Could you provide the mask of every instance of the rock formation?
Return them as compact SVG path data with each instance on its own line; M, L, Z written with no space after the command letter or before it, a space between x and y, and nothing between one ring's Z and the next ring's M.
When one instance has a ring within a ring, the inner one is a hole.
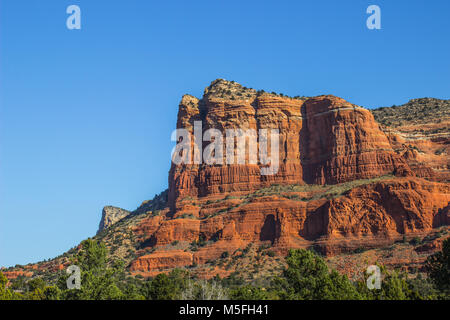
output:
M124 210L124 209L112 206L105 206L102 211L102 215L101 219L97 233L98 233L105 229L109 228L109 227L130 214L130 211Z
M388 137L395 151L401 155L409 165L416 175L422 177L440 181L450 181L450 100L445 100L430 98L422 98L420 99L414 99L401 106L395 106L388 108L379 108L372 111L376 119L381 125L382 129Z
M390 244L406 235L423 234L437 227L449 224L450 187L447 181L437 178L436 170L417 157L413 151L399 148L398 141L401 137L393 135L377 123L370 111L334 96L329 95L307 98L291 98L245 88L238 84L220 79L213 82L206 90L201 100L187 94L181 99L176 128L185 128L194 135L194 121L201 121L203 132L212 127L223 132L227 129L278 129L280 133L279 144L280 167L276 175L261 175L262 163L210 165L202 164L172 164L169 174L168 207L157 215L150 215L133 229L139 240L154 251L141 256L131 263L130 271L151 275L166 268L201 264L220 257L223 252L245 248L250 243L267 243L278 253L286 253L288 249L313 247L329 256L362 248L374 248ZM185 249L169 248L174 242ZM194 140L190 152L194 155Z
M226 92L237 85L218 79L206 89L203 99L199 100L191 96L184 96L180 104L177 127L188 129L193 135L193 123L200 120L203 124L203 131L213 127L223 132L227 129L235 128L248 129L278 129L280 133L280 168L277 174L272 176L260 176L260 165L225 165L221 166L191 165L172 165L169 176L169 203L173 211L177 210L177 201L186 197L202 197L233 192L248 192L274 183L309 184L334 184L359 179L373 177L393 172L400 175L411 175L410 169L403 158L394 152L388 138L379 128L370 111L349 103L340 98L332 96L322 96L306 99L295 99L267 94L259 94L243 89L237 99L233 94L231 100L227 97L218 96L218 92ZM194 146L192 142L192 154Z

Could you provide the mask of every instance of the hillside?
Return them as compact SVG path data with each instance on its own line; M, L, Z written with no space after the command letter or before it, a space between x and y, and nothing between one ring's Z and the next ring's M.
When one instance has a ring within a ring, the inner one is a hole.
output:
M438 135L436 134L447 135L450 133L450 100L444 100L432 98L421 98L419 99L413 99L405 104L399 106L383 107L371 110L374 116L376 121L385 126L397 129L397 130L405 132L411 132L432 135Z
M382 129L388 137L394 150L403 157L410 167L414 168L418 176L446 182L450 182L450 100L443 100L431 98L423 98L419 99L414 99L403 105L386 108L379 108L371 111L376 119L381 125ZM433 168L432 172L429 168Z

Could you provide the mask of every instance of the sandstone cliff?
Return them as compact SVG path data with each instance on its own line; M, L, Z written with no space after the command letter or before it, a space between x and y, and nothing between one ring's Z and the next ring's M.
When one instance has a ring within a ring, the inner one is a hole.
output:
M313 247L326 255L331 256L361 248L375 248L391 244L406 236L425 234L440 226L448 225L450 193L448 181L439 176L437 168L398 144L400 138L375 121L371 111L350 103L341 98L330 95L292 98L246 88L234 82L218 79L209 86L201 99L186 95L180 103L176 128L185 128L193 134L194 121L201 121L204 130L216 128L222 131L233 128L258 129L274 128L280 131L280 169L273 177L260 175L261 163L236 165L172 164L169 174L168 208L155 215L151 214L134 227L133 231L143 245L142 255L131 263L130 271L150 275L175 266L201 265L220 257L224 251L237 252L251 244L264 244L283 255L288 249ZM194 141L190 152L194 155Z
M179 109L177 128L187 128L193 134L193 121L202 121L204 130L216 128L222 131L233 128L250 129L278 129L280 133L280 168L277 174L272 176L261 176L260 171L261 165L230 165L216 166L194 165L172 165L169 175L169 203L172 210L176 212L178 201L186 197L203 197L218 194L238 192L247 192L276 183L319 184L332 184L393 173L400 175L411 175L410 169L403 158L394 152L386 135L382 132L369 111L333 96L322 96L306 99L295 99L242 89L237 91L236 84L219 79L212 83L201 100L188 96L183 97ZM219 92L232 92L238 92L230 97L217 94Z

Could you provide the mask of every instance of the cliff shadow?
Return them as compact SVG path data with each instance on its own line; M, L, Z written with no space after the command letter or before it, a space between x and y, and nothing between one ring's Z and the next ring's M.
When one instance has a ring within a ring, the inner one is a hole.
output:
M271 243L274 243L275 238L276 234L276 227L275 216L272 214L270 214L265 217L264 223L261 229L260 236L260 241L271 241Z
M437 214L433 217L432 226L434 228L441 227L439 226L449 225L450 223L450 204L447 205L447 206L438 210Z
M307 240L312 241L326 234L327 229L329 222L329 218L328 213L330 204L327 202L322 205L323 206L318 207L315 211L307 215L303 227L299 232L299 236Z
M310 164L311 160L309 157L310 150L309 149L309 139L310 139L308 127L308 123L306 113L306 108L304 104L301 107L302 125L299 134L299 146L300 160L302 171L302 176L304 183L311 184L313 179L312 178L313 176Z

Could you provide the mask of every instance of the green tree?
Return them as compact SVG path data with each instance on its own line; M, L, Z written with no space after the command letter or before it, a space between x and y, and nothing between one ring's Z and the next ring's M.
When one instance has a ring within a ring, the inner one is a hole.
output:
M56 286L47 286L43 291L43 295L45 300L59 300L61 295L61 290Z
M447 296L450 295L450 238L447 238L443 243L442 251L438 252L433 255L429 256L426 262L425 267L427 273L430 278L439 290L443 292L443 294Z
M8 282L8 280L0 270L0 300L9 300L13 299L13 295L12 293L6 286Z
M59 279L58 286L62 291L62 295L64 299L94 300L104 300L123 299L124 297L117 284L124 278L124 269L121 263L108 262L107 257L107 250L104 244L90 239L81 242L81 248L73 262L81 268L81 289L67 289L67 283L68 275L65 274Z
M366 282L369 275L365 275L364 280L357 283L358 290L365 299L372 300L412 300L433 299L435 296L435 292L426 281L420 277L416 279L408 279L408 275L403 272L399 272L394 270L389 272L384 266L380 266L381 276L381 288L368 290Z
M274 280L274 287L279 293L280 299L309 300L317 300L321 299L328 300L355 299L360 299L361 297L353 284L348 279L345 275L341 275L334 270L330 272L324 260L318 255L311 251L303 250L290 250L286 260L288 267L283 273L283 276Z
M406 275L394 271L390 273L387 273L382 282L381 287L380 298L384 300L409 300L411 297L411 293L408 285L406 281Z
M432 282L429 278L424 278L420 273L414 278L408 279L406 280L411 291L412 299L417 300L423 300L438 299L439 293L436 288Z
M30 280L26 283L26 287L28 292L33 292L39 290L43 291L45 289L46 285L45 281L41 278L37 277Z
M143 290L143 294L146 299L153 300L173 300L180 299L182 293L187 287L189 279L189 274L185 271L174 269L168 275L164 273L159 273L156 277L152 279L148 279L144 285Z
M120 285L119 288L121 290L123 294L122 299L129 300L144 300L145 298L141 291L141 286L136 285L135 283L129 282L125 282Z

